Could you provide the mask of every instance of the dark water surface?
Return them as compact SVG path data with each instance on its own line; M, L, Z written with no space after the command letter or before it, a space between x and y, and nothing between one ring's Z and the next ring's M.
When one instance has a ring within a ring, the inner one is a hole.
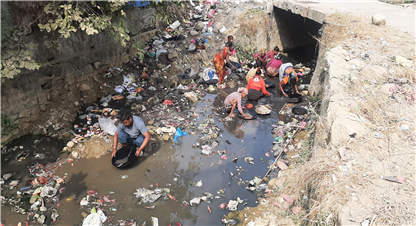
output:
M201 134L191 135L192 130L184 129L189 135L181 139L182 143L174 143L170 142L153 147L152 151L136 162L129 168L122 170L114 168L110 163L110 154L97 159L82 159L76 162L74 166L66 165L57 174L69 173L74 184L68 183L60 210L61 217L60 222L71 224L77 224L82 221L81 212L88 212L86 207L80 208L79 201L86 196L86 190L92 190L97 191L99 196L109 195L109 191L117 192L109 197L117 200L116 212L105 212L109 216L113 215L118 219L137 219L139 223L148 220L151 216L158 217L161 225L174 224L178 222L184 225L220 225L222 216L228 214L229 210L221 210L217 207L222 203L227 203L230 199L234 200L239 197L247 202L247 206L256 206L257 194L247 191L244 184L238 185L239 180L230 176L230 172L237 174L236 167L241 167L245 170L237 177L243 180L251 180L256 176L263 177L267 170L267 163L274 158L265 156L265 152L271 150L273 138L270 132L272 124L279 122L278 111L284 103L275 91L272 97L261 98L259 104L271 104L274 110L269 116L259 116L257 120L247 121L237 118L230 122L221 122L226 115L216 115L214 112L231 90L220 91L218 95L207 95L197 104L195 112L200 114L202 120L212 114L216 125L223 130L219 145L214 151L226 151L228 160L223 160L219 154L209 157L201 154L201 149L191 147L197 142ZM169 199L165 200L161 199L150 205L155 205L155 210L147 209L142 205L135 204L138 200L133 193L138 188L146 188L153 189L157 183L161 188L167 187L171 189L171 194L175 197L176 201ZM202 196L204 192L209 192L215 195L224 188L223 198L211 200L211 205L202 201L199 205L185 206L182 201L189 201L193 198ZM243 158L249 156L255 158L254 165L245 162ZM64 198L76 195L78 199L67 203ZM202 180L203 187L195 187L196 182ZM232 162L232 158L238 158L237 164ZM129 175L127 179L122 179L120 175ZM246 207L240 203L238 209ZM208 205L213 213L207 210Z
M228 203L230 199L241 198L247 206L256 206L257 193L248 191L245 184L238 185L239 180L248 181L256 176L263 177L267 171L267 165L275 157L266 157L265 153L271 151L273 139L271 132L271 125L277 124L279 120L290 120L278 114L285 101L278 95L276 87L271 90L272 96L263 98L252 104L271 104L273 111L269 116L260 116L255 120L246 121L237 117L230 122L223 121L226 115L217 110L227 95L234 90L227 89L220 91L216 94L208 94L197 104L195 112L203 119L211 115L218 127L222 129L221 135L218 139L219 145L214 152L226 150L227 160L222 159L220 154L209 157L201 154L201 148L193 148L192 145L198 142L201 135L197 130L184 129L189 135L179 139L183 143L173 143L169 142L154 146L149 153L126 169L118 169L112 166L110 154L94 159L81 159L74 162L73 166L66 164L54 174L61 177L68 175L66 182L66 188L62 195L59 208L60 216L55 224L60 225L80 225L83 219L81 212L87 213L94 205L81 207L80 202L90 189L97 192L99 198L110 194L110 199L117 199L116 203L110 205L118 210L114 212L109 210L109 205L102 208L112 223L117 223L116 219L136 219L140 224L147 220L147 225L151 225L149 218L153 216L159 218L160 225L176 225L176 221L184 225L221 225L221 217L228 214L230 210L221 210L217 207L222 203ZM153 204L145 205L137 205L138 200L133 193L138 188L145 188L154 189L156 184L161 188L171 188L171 194L176 200L161 198ZM215 195L223 189L224 193L220 193L223 197L211 200L211 204L201 201L200 205L184 206L183 201L189 202L192 198L203 196L203 192L209 192ZM26 216L18 214L9 214L9 208L2 208L2 221L15 226L20 221L25 223ZM23 169L14 169L11 162L4 164L2 161L2 174L9 170L25 170ZM243 160L247 156L254 157L254 166ZM236 177L231 177L229 173L238 174L236 167L244 168L241 174ZM202 180L203 187L195 187L196 182ZM156 209L147 209L143 207L153 205ZM120 175L129 175L127 179L122 179ZM244 209L245 205L239 204L238 209ZM232 158L239 158L236 163L232 162ZM64 146L57 145L56 152ZM65 200L76 195L72 201ZM208 212L207 207L211 209L212 213ZM267 79L273 82L278 82L272 79ZM197 131L196 135L190 134Z

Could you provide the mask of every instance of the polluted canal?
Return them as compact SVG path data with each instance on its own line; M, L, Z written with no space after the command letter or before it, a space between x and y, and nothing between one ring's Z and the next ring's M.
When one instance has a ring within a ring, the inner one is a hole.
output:
M201 116L194 122L209 120L211 115L214 122L209 126L217 126L221 131L217 140L218 145L209 157L201 153L201 148L194 148L195 144L200 142L201 133L192 136L193 130L183 130L190 135L180 138L181 143L167 142L163 144L153 146L151 151L145 153L144 157L133 163L125 169L117 169L110 164L110 153L98 159L82 159L74 163L74 166L66 165L56 173L62 176L66 173L71 176L72 183L67 185L62 198L62 205L60 209L61 221L72 224L76 224L83 220L82 214L94 205L80 206L80 201L88 195L88 191L97 192L96 197L101 198L108 195L111 200L115 199L115 203L109 202L105 206L107 216L125 220L129 219L136 220L140 223L156 216L162 225L173 224L177 222L186 225L221 224L221 217L230 213L227 209L222 210L218 207L223 203L229 204L229 200L240 200L237 209L242 209L246 206L256 206L257 196L261 196L265 189L252 192L247 190L247 182L256 177L262 178L267 171L267 164L274 159L270 152L274 138L271 134L271 125L277 125L279 120L275 111L269 117L260 117L256 120L246 121L239 119L225 123L220 121L224 117L213 114L213 105L216 95L207 95L196 107L195 112ZM169 195L163 195L153 203L141 203L134 193L139 188L145 188L151 190L166 188L170 190ZM213 197L199 203L191 203L194 198L203 197L206 192L211 193ZM255 160L245 162L244 157L251 157ZM281 107L283 103L275 102L277 108ZM65 201L75 195L76 200ZM92 198L92 202L98 201Z
M272 109L270 115L260 116L253 120L244 120L239 117L230 120L221 107L226 96L237 88L208 93L200 86L200 99L196 104L188 103L187 110L182 111L166 104L155 105L154 110L139 114L144 120L154 139L162 136L157 134L157 126L174 125L168 129L181 127L188 135L178 138L178 142L172 142L172 131L169 141L157 140L150 143L143 157L135 161L124 169L118 169L111 164L111 148L112 136L91 137L83 144L84 139L74 139L78 143L72 149L72 155L64 154L54 163L60 162L46 186L56 187L57 182L63 179L58 187L54 197L43 197L43 201L54 208L49 209L44 215L58 212L59 216L52 219L47 216L45 222L78 225L92 212L98 211L106 224L122 224L136 222L140 224L157 220L162 225L220 225L223 217L233 210L238 210L258 205L258 197L264 197L267 187L266 183L259 184L276 157L282 150L283 137L290 136L290 132L282 137L275 129L292 124L293 128L297 128L303 116L294 116L291 112L291 104L286 104L286 100L279 95L276 89L270 89L271 97L263 98L256 102L252 102L255 107L261 105L270 105ZM9 214L9 209L3 207L2 216L9 224L24 220L23 215ZM95 146L100 150L87 158L79 158L86 145ZM122 101L111 100L107 107L123 105ZM40 215L29 215L28 219L38 220ZM97 121L93 114L86 114L93 122ZM85 114L80 116L85 123ZM56 143L54 148L63 147ZM93 112L92 107L85 109ZM29 182L34 177L25 179Z
M121 68L112 68L103 76L105 81L101 87L103 97L93 103L84 103L83 107L66 136L60 140L49 137L23 137L2 148L2 224L13 225L25 222L29 224L88 225L216 225L224 224L231 225L244 221L241 217L226 217L230 212L258 205L258 200L273 191L267 188L267 180L277 177L278 170L290 166L286 152L296 149L291 142L297 131L307 129L313 121L309 116L311 108L307 95L308 84L314 68L313 57L303 61L308 67L304 66L289 56L283 58L283 62L292 62L297 73L303 73L298 86L304 97L285 98L278 91L279 78L262 77L277 86L266 90L272 94L255 101L242 100L243 104L249 103L254 106L252 112L262 106L267 112L248 121L240 117L230 118L223 108L225 98L239 88L248 86L245 77L250 68L246 67L237 71L227 70L226 89L216 89L215 70L208 66L215 52L212 47L207 51L194 48L188 56L204 56L206 62L196 67L184 64L171 72L170 80L164 75L171 65L161 68L154 59L145 58L144 63L134 56ZM144 154L122 170L113 166L111 154L114 131L119 122L117 116L125 109L142 118L151 136L151 140L145 149ZM193 43L190 37L177 36L171 41L160 39L167 34L159 34L148 41L154 45L172 46L174 42ZM210 44L222 46L224 41L217 37ZM168 57L162 53L159 58L160 62ZM251 59L250 67L256 63ZM206 43L203 49L209 49ZM274 161L280 157L279 163Z

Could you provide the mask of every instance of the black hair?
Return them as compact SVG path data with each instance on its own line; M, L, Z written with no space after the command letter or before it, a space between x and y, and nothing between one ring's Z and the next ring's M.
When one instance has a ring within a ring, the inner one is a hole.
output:
M230 35L227 37L227 39L228 41L231 37L233 40L233 36L231 35Z
M279 52L280 50L278 46L275 46L274 49L274 51Z
M126 120L130 120L128 119L132 118L132 115L130 111L128 110L123 111L120 115L119 118L122 122Z
M262 60L256 59L256 64L253 66L257 67L255 68L262 67L263 63L260 61Z
M228 42L227 45L229 47L233 47L233 42Z
M295 86L297 82L296 80L298 79L295 77L296 78L290 77L290 82L289 82L291 87L293 87L293 90Z
M260 75L261 74L261 70L259 68L258 70L257 68L256 75Z

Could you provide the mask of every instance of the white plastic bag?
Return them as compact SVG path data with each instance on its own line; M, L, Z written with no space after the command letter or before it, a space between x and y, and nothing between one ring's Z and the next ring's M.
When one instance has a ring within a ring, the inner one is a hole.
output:
M121 93L123 92L123 86L116 86L115 89L116 92Z
M117 128L114 123L112 119L110 118L100 118L98 119L101 129L108 134L114 136L117 129Z
M188 51L194 51L196 49L196 45L193 43L191 43L188 49Z
M219 79L217 74L216 74L214 69L208 68L204 70L203 73L203 77L204 81L206 81L214 79Z
M173 31L174 30L180 26L180 23L177 19L175 22L170 25L170 27Z
M221 33L225 32L227 30L223 25L222 28L218 31Z
M101 226L103 225L101 219L100 220L100 215L97 213L92 213L90 214L85 218L83 222L83 226Z
M101 218L102 224L103 222L104 224L107 219L107 217L101 209L98 209L97 213L100 215L100 220Z

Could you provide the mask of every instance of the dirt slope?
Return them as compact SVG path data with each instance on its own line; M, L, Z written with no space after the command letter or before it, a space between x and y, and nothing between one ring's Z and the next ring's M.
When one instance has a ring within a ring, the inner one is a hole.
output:
M416 155L415 128L416 93L415 84L415 42L414 38L385 26L376 26L371 24L371 15L365 17L348 14L335 14L328 18L323 37L319 41L321 45L320 58L315 72L311 90L319 104L320 115L315 136L315 145L311 151L313 156L310 161L292 164L290 168L279 173L279 178L269 181L269 187L273 192L265 199L261 199L259 206L231 214L240 219L243 226L252 221L257 225L323 224L359 225L367 219L371 225L415 225L415 159ZM294 201L292 205L282 198L282 194L290 195Z

